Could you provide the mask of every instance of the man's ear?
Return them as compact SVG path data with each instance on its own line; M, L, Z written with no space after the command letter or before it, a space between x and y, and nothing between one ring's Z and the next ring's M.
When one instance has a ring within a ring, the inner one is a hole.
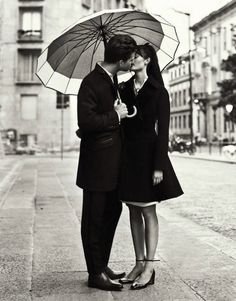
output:
M119 67L123 66L124 65L124 61L123 60L119 60L118 64L119 62Z

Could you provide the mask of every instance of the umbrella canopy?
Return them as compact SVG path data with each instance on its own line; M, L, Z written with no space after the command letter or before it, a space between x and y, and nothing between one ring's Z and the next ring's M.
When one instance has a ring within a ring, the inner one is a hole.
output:
M116 34L127 34L133 37L138 44L150 43L156 50L159 61L160 69L163 70L174 58L179 42L176 31L174 26L160 16L134 10L124 9L118 10L107 10L96 13L82 19L68 28L45 49L38 59L37 75L46 87L51 88L65 94L77 95L81 81L94 67L95 63L104 59L104 47L109 39Z

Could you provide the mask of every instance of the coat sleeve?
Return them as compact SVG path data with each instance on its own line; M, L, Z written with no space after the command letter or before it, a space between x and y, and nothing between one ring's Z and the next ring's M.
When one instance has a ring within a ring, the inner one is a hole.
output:
M79 92L77 102L77 113L78 125L82 132L96 132L110 130L114 130L119 127L119 120L117 112L114 109L110 111L102 113L98 111L98 107L97 98L93 91L86 83L82 82Z
M169 95L166 89L164 88L160 95L158 100L157 119L157 131L158 135L157 135L155 147L155 151L154 170L164 170L167 163L168 157L169 130L170 110L170 106Z

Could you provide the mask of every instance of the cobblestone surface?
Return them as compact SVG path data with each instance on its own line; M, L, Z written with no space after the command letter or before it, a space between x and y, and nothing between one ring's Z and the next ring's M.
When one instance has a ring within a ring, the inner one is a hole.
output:
M171 209L182 216L186 217L221 234L234 240L236 240L236 165L217 162L181 158L172 158L173 163L182 186L185 193L181 198L163 203L163 205Z
M82 201L82 192L75 184L77 165L77 158L65 158L63 162L58 158L30 158L22 157L20 162L12 160L0 165L0 193L3 197L0 203L0 300L49 301L99 301L103 300L142 301L197 301L201 300L214 301L236 301L236 278L235 205L234 201L235 191L236 165L172 157L174 167L185 192L180 198L163 202L157 206L160 226L160 238L156 257L161 260L156 262L156 284L136 293L130 290L126 285L122 292L106 292L86 287L87 275L80 234L80 228ZM114 241L110 262L111 267L129 272L134 262L134 256L127 207L123 205L123 210Z

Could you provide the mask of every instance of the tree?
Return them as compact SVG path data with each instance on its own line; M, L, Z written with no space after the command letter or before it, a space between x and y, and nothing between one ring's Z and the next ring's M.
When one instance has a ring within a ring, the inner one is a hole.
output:
M222 61L221 66L221 70L226 71L231 73L232 75L231 79L226 79L222 81L217 83L220 88L220 95L221 95L218 105L217 103L217 107L224 107L228 104L232 104L233 105L233 109L231 113L229 114L228 118L234 122L236 123L236 54L231 54L227 59Z

